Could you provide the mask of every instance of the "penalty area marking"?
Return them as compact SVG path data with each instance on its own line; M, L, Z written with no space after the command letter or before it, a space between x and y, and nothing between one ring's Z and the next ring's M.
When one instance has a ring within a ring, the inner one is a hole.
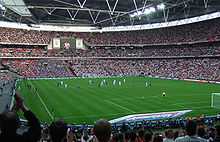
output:
M148 99L146 100L152 99L159 98L162 96L142 96L138 97L126 98L121 99L123 98L114 98L108 99L114 101L118 101L122 100L122 101L126 100L130 101L128 100L144 100Z
M108 100L103 100L106 102L113 105L125 110L131 112L132 113L136 113L136 112L126 107L122 106L118 104Z
M208 102L202 101L199 102L195 102L187 103L177 103L171 104L169 105L174 105L178 106L185 107L188 105L200 104L204 104Z

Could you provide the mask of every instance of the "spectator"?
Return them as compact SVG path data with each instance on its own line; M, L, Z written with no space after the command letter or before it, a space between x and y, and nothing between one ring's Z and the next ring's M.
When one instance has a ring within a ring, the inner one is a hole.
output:
M73 131L74 130L72 130L69 128L68 127L66 138L67 142L76 142L77 140L76 136ZM81 142L85 142L86 141L82 141L85 139L82 140L81 138ZM83 136L82 135L82 137L83 137Z
M165 133L165 139L164 137L163 142L174 142L174 134L173 130L169 129L170 130L166 130Z
M114 134L112 138L112 142L124 142L123 134L121 133L116 133L118 134Z
M83 133L81 138L81 142L91 142L93 140L93 136L88 134L87 130L83 130Z
M154 135L154 137L153 142L163 142L163 136L161 134L157 133Z
M152 133L148 132L146 132L144 136L144 142L152 142L152 137L153 137Z
M136 142L137 138L137 136L135 132L133 130L130 134L130 142Z
M49 126L49 130L50 136L52 142L64 142L64 141L66 137L67 131L67 127L66 123L65 123L61 120L54 122Z
M100 119L102 120L98 120L94 126L94 130L92 131L94 131L94 135L95 135L97 140L99 141L97 142L109 142L109 141L111 137L111 130L112 132L111 124L106 120Z
M137 138L138 142L144 142L144 130L142 129L138 131L138 137Z
M215 138L216 133L214 132L216 132L215 129L216 128L211 127L210 129L209 127L208 134L207 132L209 142L213 142Z
M177 140L175 139L179 137L179 131L175 131L174 134L174 140Z
M197 133L198 137L205 139L207 138L207 134L205 130L204 126L202 126L197 129Z
M215 129L216 127L216 139L215 137L214 142L220 142L220 124L216 125Z
M207 142L207 140L200 138L196 136L197 127L197 123L195 121L191 120L190 120L186 123L186 127L185 127L187 135L182 137L177 138L175 141L176 142Z
M124 135L124 138L125 142L128 142L130 139L130 132L128 131L126 131Z
M19 127L19 118L16 113L17 112L11 111L5 112L0 115L0 130L1 128L0 141L3 142L14 142L12 141L21 142L36 142L40 139L41 133L41 129L40 124L38 120L34 114L29 110L28 109L25 105L22 98L16 92L15 99L16 103L15 108L16 110L20 110L24 113L24 117L28 120L29 127L28 131L24 133L21 135L16 133L16 132Z

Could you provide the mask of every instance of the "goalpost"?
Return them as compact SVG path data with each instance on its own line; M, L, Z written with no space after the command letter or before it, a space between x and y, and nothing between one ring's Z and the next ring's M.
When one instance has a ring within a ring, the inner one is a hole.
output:
M214 108L220 108L220 93L212 93L211 96L211 107Z

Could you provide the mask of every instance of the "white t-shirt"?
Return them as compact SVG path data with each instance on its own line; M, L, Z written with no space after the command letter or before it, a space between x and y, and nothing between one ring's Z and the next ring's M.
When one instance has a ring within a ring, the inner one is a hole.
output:
M208 142L208 140L195 136L185 136L183 137L179 137L174 141L177 142Z

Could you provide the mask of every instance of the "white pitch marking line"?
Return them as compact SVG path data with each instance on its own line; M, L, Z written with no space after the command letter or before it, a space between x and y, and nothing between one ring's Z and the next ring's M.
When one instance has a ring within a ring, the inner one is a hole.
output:
M37 95L39 99L44 107L49 116L50 116L51 120L54 120L54 118L52 114L47 107L45 103L38 93L37 94Z
M40 101L44 107L46 111L51 119L52 120L54 120L54 117L47 107L45 103L38 93L37 91L36 93ZM32 85L33 86L32 82L30 82Z
M202 102L198 102L184 103L175 103L170 105L179 105L183 106L188 105L199 104L208 103L204 101L200 101Z
M136 112L130 109L125 107L113 102L108 100L103 100L106 102L121 108L130 112L135 113L136 113Z

